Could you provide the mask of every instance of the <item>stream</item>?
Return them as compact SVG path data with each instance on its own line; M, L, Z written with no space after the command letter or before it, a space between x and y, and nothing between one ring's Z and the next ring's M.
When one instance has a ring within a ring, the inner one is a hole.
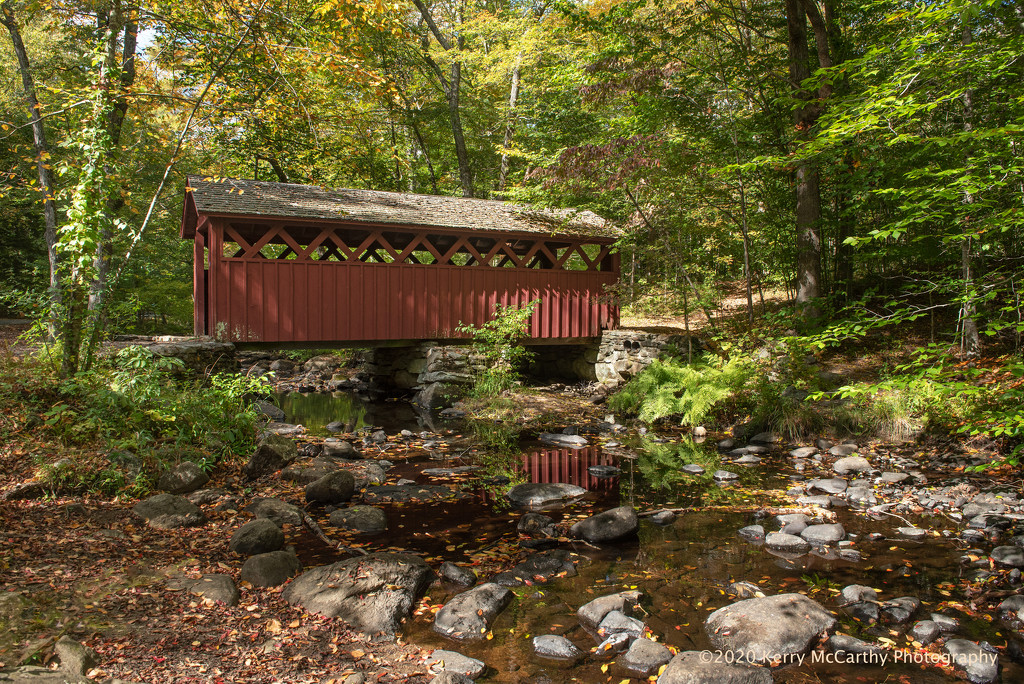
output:
M580 500L541 512L560 524L627 504L642 512L686 508L671 523L658 525L642 514L638 534L629 541L597 546L563 539L557 546L582 556L574 575L514 588L516 599L498 616L487 639L454 642L432 631L432 612L463 588L444 582L435 583L406 627L405 640L423 647L454 650L485 662L489 668L482 681L551 683L644 681L606 660L589 657L575 663L541 658L534 653L532 636L562 634L587 653L598 644L577 622L576 609L591 599L632 588L642 593L639 615L658 641L680 651L713 649L701 625L710 612L738 601L729 584L745 580L758 586L765 595L803 592L839 617L839 632L924 654L905 633L915 622L937 611L960 619L957 638L988 642L1001 649L1002 682L1024 681L1024 668L1007 657L1004 648L1015 629L995 616L969 611L959 582L969 567L960 560L968 544L959 537L961 525L947 516L900 514L901 518L836 507L834 521L845 527L846 539L839 553L832 547L798 556L773 551L736 535L739 528L758 523L771 532L780 526L763 509L798 507L786 490L814 478L835 478L828 460L790 458L789 447L773 447L754 465L737 465L717 447L724 434L698 441L676 429L640 436L634 431L598 432L579 426L591 445L580 449L554 448L526 434L511 450L495 451L480 444L466 424L420 413L404 401L366 402L350 394L289 394L277 397L289 423L302 423L313 435L325 435L324 426L337 420L359 435L382 429L389 437L386 447L365 446L364 455L389 460L386 485L405 479L419 485L458 484L463 496L456 501L375 503L387 512L388 528L384 535L349 537L368 550L398 550L422 556L435 569L445 560L475 570L483 582L521 553L516 525L524 510L513 508L504 494L513 483L572 483L588 490ZM889 662L882 666L855 665L807 659L804 663L773 670L775 682L960 681L951 667ZM881 599L915 596L924 604L915 618L902 627L858 625L838 607L839 590L854 583L879 589ZM307 568L345 558L310 535L297 541L299 557ZM902 537L896 530L909 522L934 532L920 540ZM430 439L411 446L396 438L402 429ZM734 482L717 482L711 475L721 467L739 476ZM691 476L680 470L687 463L701 466L705 473ZM943 481L943 474L925 472L929 488ZM621 470L607 477L593 466L610 466ZM932 661L946 654L932 647Z

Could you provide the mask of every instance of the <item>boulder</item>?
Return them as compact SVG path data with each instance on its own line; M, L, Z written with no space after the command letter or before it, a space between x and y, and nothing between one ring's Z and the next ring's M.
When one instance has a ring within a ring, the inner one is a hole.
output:
M280 550L254 555L248 558L241 568L240 579L256 587L274 587L282 585L289 579L297 575L301 570L301 564L293 551Z
M685 651L674 656L657 680L657 684L771 684L774 680L770 670L766 668L743 663L729 662L735 659L724 654L707 651Z
M661 666L671 661L673 654L665 645L645 638L639 638L634 640L625 654L618 659L617 664L640 678L645 678L657 673Z
M532 512L527 512L522 516L517 524L517 530L520 534L532 537L552 537L557 535L557 531L554 524L554 520L548 516Z
M638 603L641 594L636 591L626 591L597 598L581 606L577 612L577 617L581 624L592 630L596 630L598 626L610 612L616 611L629 616Z
M385 531L387 527L386 513L383 509L371 506L359 505L333 511L330 516L329 521L332 526L342 529L352 530L364 534L378 534Z
M564 503L585 495L587 490L579 486L565 483L524 483L512 488L507 495L514 505L526 508L539 508Z
M865 457L852 455L837 459L833 464L833 469L835 473L841 476L845 476L854 473L864 473L869 472L873 469L870 463Z
M484 639L494 619L512 600L514 595L510 590L495 583L485 583L455 596L436 614L433 630L449 638L465 640Z
M209 480L209 476L195 463L188 461L184 461L173 468L163 473L158 481L157 488L172 494L188 494L203 487Z
M714 480L719 481L730 481L739 479L739 475L736 474L729 471L721 470L716 470L713 475Z
M561 549L557 549L534 553L509 570L498 574L492 578L492 582L509 587L541 583L557 577L575 576L576 572L575 565L582 557L569 551Z
M223 603L229 606L234 606L238 604L240 595L237 587L230 576L223 574L207 574L190 584L189 591L206 599Z
M610 635L623 633L627 634L632 638L638 638L643 634L645 627L644 623L641 621L626 615L618 610L612 610L602 619L597 628L597 633L599 637L604 638Z
M1017 546L1000 546L993 549L990 555L995 562L1000 565L1018 568L1024 568L1024 549Z
M485 663L481 661L450 650L437 649L433 651L427 660L428 669L432 674L446 672L455 673L474 679L482 675L486 669Z
M538 438L541 442L549 445L574 449L579 449L588 446L589 442L584 437L577 435L571 435L556 433L541 433Z
M305 497L308 502L329 505L335 505L346 502L351 498L355 490L355 477L346 470L336 470L305 486Z
M323 455L330 458L337 458L353 460L362 458L362 455L350 442L334 438L327 438L323 444Z
M147 521L148 526L159 529L172 529L181 527L201 525L206 522L206 518L197 506L183 497L167 493L162 493L150 497L141 501L132 508L133 512Z
M549 634L535 637L533 639L533 645L534 651L539 657L559 660L576 661L583 657L584 653L568 639L563 636Z
M58 640L55 645L56 654L60 663L60 672L75 678L83 676L97 664L96 653L91 649L65 635Z
M977 684L990 684L999 680L999 670L998 653L987 643L979 644L963 639L953 639L945 642L945 649L950 656L955 667L964 672L970 682Z
M451 562L443 562L439 569L438 573L442 579L460 585L469 587L475 585L478 578L473 571L459 566Z
M296 458L298 454L297 446L294 441L283 436L271 432L263 436L256 450L244 468L245 475L250 479L256 479L276 472Z
M849 664L868 665L883 665L887 654L882 648L848 635L836 633L829 638L828 647L830 651L842 657L842 662Z
M308 611L328 617L339 617L357 630L374 637L393 639L400 631L400 623L409 613L433 578L433 573L423 560L418 557L404 554L375 553L315 568L302 574L288 585L282 595L285 600Z
M788 553L803 554L810 550L811 546L806 540L798 536L782 532L771 532L766 535L765 540L765 546L771 549Z
M284 546L285 539L281 528L269 519L257 518L241 526L232 536L228 546L231 551L240 555L250 556L278 550Z
M765 663L778 656L786 661L809 650L821 636L835 630L837 619L814 600L800 594L782 594L744 600L716 610L705 621L704 628L713 646L724 651L743 652L752 663Z
M301 510L296 506L275 498L257 498L245 509L258 518L267 518L279 526L287 524L297 526L302 524L302 517Z
M845 530L841 524L819 524L806 527L800 534L801 537L813 545L817 545L834 544L844 539L846 535Z
M630 506L623 506L594 515L573 525L570 531L572 536L583 539L592 544L607 543L636 535L639 527L639 520L635 509Z

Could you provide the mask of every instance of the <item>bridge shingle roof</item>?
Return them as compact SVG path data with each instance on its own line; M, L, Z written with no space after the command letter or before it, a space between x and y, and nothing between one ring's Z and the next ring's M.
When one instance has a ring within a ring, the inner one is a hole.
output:
M354 189L335 189L315 186L190 175L186 181L198 214L260 216L289 219L332 220L360 223L522 233L595 238L603 241L620 237L623 233L620 229L591 211L567 209L539 209L499 201ZM191 237L195 229L194 219L190 227L187 215L182 237Z

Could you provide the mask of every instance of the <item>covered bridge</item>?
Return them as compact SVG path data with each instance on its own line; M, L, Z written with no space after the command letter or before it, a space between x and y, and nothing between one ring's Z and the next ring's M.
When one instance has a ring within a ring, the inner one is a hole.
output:
M457 339L459 324L480 325L492 317L495 304L522 305L535 299L540 302L530 322L530 342L550 344L593 338L618 325L618 307L606 288L619 280L619 261L612 245L621 232L590 211L542 211L495 201L192 176L187 181L180 237L194 240L195 333L235 342L325 344Z

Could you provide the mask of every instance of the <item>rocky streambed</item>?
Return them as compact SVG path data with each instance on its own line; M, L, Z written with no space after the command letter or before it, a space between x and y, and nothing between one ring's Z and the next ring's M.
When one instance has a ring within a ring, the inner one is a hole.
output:
M646 432L606 420L573 421L544 434L529 434L513 453L493 453L467 436L465 426L436 416L393 418L402 408L368 404L361 420L342 414L311 435L299 414L278 415L244 469L244 483L221 483L184 464L160 481L165 492L140 502L134 512L159 529L201 525L218 510L240 511L237 525L223 542L236 560L217 573L175 580L181 588L212 601L237 602L240 587L280 587L284 601L311 615L334 618L364 634L367 643L400 639L422 648L421 676L406 681L579 682L656 680L662 682L958 681L1024 681L1021 644L1024 613L1024 502L1017 487L961 473L971 455L862 443L788 443L771 434L700 439L671 430Z

